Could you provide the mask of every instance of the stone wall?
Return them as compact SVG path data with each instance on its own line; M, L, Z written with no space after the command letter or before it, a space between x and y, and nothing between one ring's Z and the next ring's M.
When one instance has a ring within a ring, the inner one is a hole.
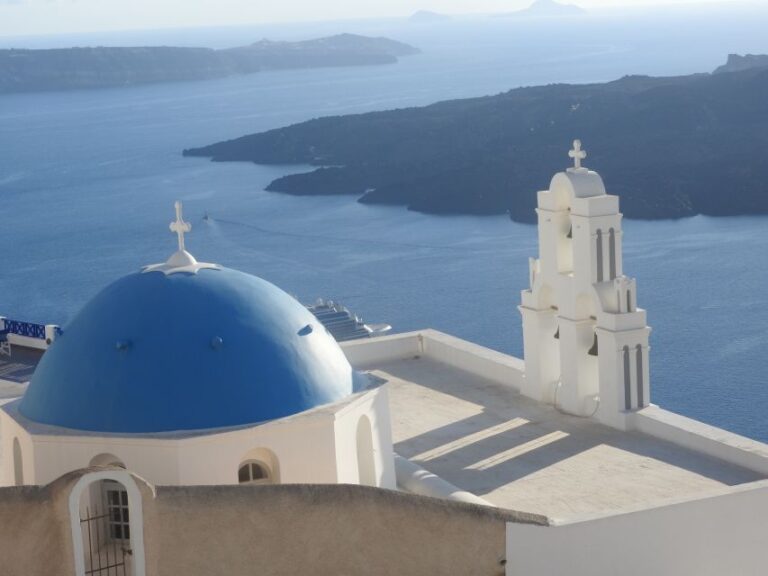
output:
M71 535L68 515L61 508L61 485L54 484L45 487L29 486L0 488L0 575L5 576L41 576L45 575L68 576L73 574Z
M280 486L233 486L185 488L159 487L157 491L157 510L160 521L154 532L159 541L158 574L194 576L263 574L293 576L300 573L336 575L457 575L503 575L505 570L505 525L507 521L546 522L540 517L502 512L496 509L352 485L284 485Z
M505 536L507 522L546 525L545 517L355 485L314 485L153 487L134 476L142 501L146 576L253 576L311 574L341 576L346 574L397 575L414 574L450 576L503 575L505 571ZM69 495L83 475L111 469L95 468L74 472L45 487L0 488L0 576L75 576L74 552L69 513Z

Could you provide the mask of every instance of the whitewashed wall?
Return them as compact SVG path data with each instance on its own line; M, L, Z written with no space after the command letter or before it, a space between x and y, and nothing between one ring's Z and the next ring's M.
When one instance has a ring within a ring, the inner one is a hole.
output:
M283 483L318 483L357 482L355 425L363 414L383 433L375 437L377 442L386 441L391 449L387 400L380 387L375 388L338 403L321 407L301 414L252 427L194 436L100 436L96 434L70 435L31 435L8 414L0 412L3 457L0 480L4 486L13 484L13 464L12 453L13 438L18 437L23 450L25 484L44 485L70 471L90 466L97 456L109 454L131 471L157 485L217 485L238 483L238 467L253 450L262 449L274 455L278 463L279 481ZM386 451L379 446L378 455L382 477L390 487L394 485L393 463L386 460ZM348 444L353 453L344 455L343 463L337 448ZM337 427L337 417L349 421L350 425Z
M370 423L372 435L373 452L372 456L375 468L376 486L395 489L396 485L388 393L386 387L380 387L363 396L337 413L335 423L337 474L337 483L361 484L360 471L361 464L358 460L358 427L362 418L366 417Z
M576 575L607 576L763 576L768 573L768 481L762 481L724 490L708 498L676 503L661 507L546 527L508 523L506 576L555 576Z

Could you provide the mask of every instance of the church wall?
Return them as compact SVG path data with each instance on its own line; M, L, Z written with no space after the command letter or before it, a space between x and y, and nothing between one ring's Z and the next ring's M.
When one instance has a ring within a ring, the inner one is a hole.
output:
M34 459L35 453L34 446L27 432L11 418L0 411L0 456L0 487L16 485L17 472L15 468L16 462L14 455L14 440L18 440L21 456L23 480L25 484L34 483L35 472Z
M391 425L387 387L379 387L362 396L359 400L338 413L335 421L336 455L338 470L338 482L352 484L365 483L360 472L361 465L358 428L361 424L361 419L368 418L362 422L363 427L370 425L372 436L372 448L376 482L376 487L395 488L396 484L392 443Z
M174 484L179 482L177 455L174 443L169 441L120 438L106 438L94 436L50 437L37 435L34 439L35 447L35 464L36 472L34 483L41 485L48 483L70 471L90 466L94 457L104 453L112 454L130 470L154 483L161 484Z
M30 435L10 417L3 418L5 427L2 433L3 451L12 455L12 442L17 436L21 440L25 467L24 480L26 484L43 485L70 471L91 466L98 455L111 454L129 470L157 485L197 485L238 484L238 468L247 458L248 453L261 448L275 455L280 472L274 480L287 483L337 483L344 464L352 467L357 478L356 452L346 456L347 464L337 454L339 436L348 436L346 441L355 450L355 430L336 431L337 414L345 414L355 402L363 401L355 414L368 414L380 434L376 436L377 442L387 441L391 446L387 400L375 401L379 388L347 401L249 428L184 438L142 437L56 436ZM386 486L393 485L394 474L391 463L385 465L384 449L380 447L377 453ZM12 486L14 478L13 458L2 458L2 483ZM353 414L350 421L356 426L358 418ZM347 481L351 481L351 475L346 473Z
M678 576L682 575L713 576L733 575L746 576L764 576L768 562L768 549L766 545L768 498L768 480L723 490L708 498L676 503L661 507L546 527L509 524L507 535L507 576L533 574L540 576L572 574L588 574L592 576Z
M245 461L250 451L261 448L271 451L277 459L279 467L279 482L284 483L300 483L304 482L335 483L337 479L333 413L321 410L246 429L189 439L183 442L179 449L180 485L193 485L238 484L237 474L240 464Z

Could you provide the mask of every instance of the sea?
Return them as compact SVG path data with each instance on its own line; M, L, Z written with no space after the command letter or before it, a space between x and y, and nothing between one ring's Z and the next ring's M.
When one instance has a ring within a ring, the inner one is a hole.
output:
M691 13L682 9L608 11L580 19L535 20L475 16L422 25L403 19L121 32L50 37L0 37L0 47L49 47L83 45L196 45L227 48L266 38L294 40L344 32L386 36L416 45L424 52L388 66L279 71L207 81L83 91L0 95L0 316L64 326L95 293L114 280L147 264L165 261L177 244L168 228L175 200L183 200L185 218L194 225L186 245L199 260L215 262L264 277L308 304L321 297L341 302L369 322L387 322L398 332L431 327L519 357L522 353L521 318L516 306L528 281L528 257L537 255L537 228L499 216L435 216L410 212L403 208L362 205L349 196L297 197L263 191L272 179L310 167L222 163L181 156L181 150L319 117L425 105L442 100L496 94L519 86L566 82L603 82L629 74L673 75L712 71L732 52L768 53L762 21L747 7L726 10L712 7ZM638 279L638 304L649 311L652 401L666 408L765 442L768 434L768 216L716 218L699 216L680 220L625 221L624 272ZM569 142L563 141L562 165L552 165L553 173L567 167ZM587 151L601 142L584 142Z

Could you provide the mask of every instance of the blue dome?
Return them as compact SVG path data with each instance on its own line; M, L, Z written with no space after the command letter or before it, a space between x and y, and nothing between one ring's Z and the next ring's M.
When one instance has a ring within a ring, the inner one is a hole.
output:
M112 433L144 433L238 426L284 417L344 398L353 392L355 375L338 344L319 321L296 300L272 284L254 276L228 269L202 269L196 274L151 272L128 275L104 289L81 310L42 357L18 410L26 417L36 422L89 431Z

